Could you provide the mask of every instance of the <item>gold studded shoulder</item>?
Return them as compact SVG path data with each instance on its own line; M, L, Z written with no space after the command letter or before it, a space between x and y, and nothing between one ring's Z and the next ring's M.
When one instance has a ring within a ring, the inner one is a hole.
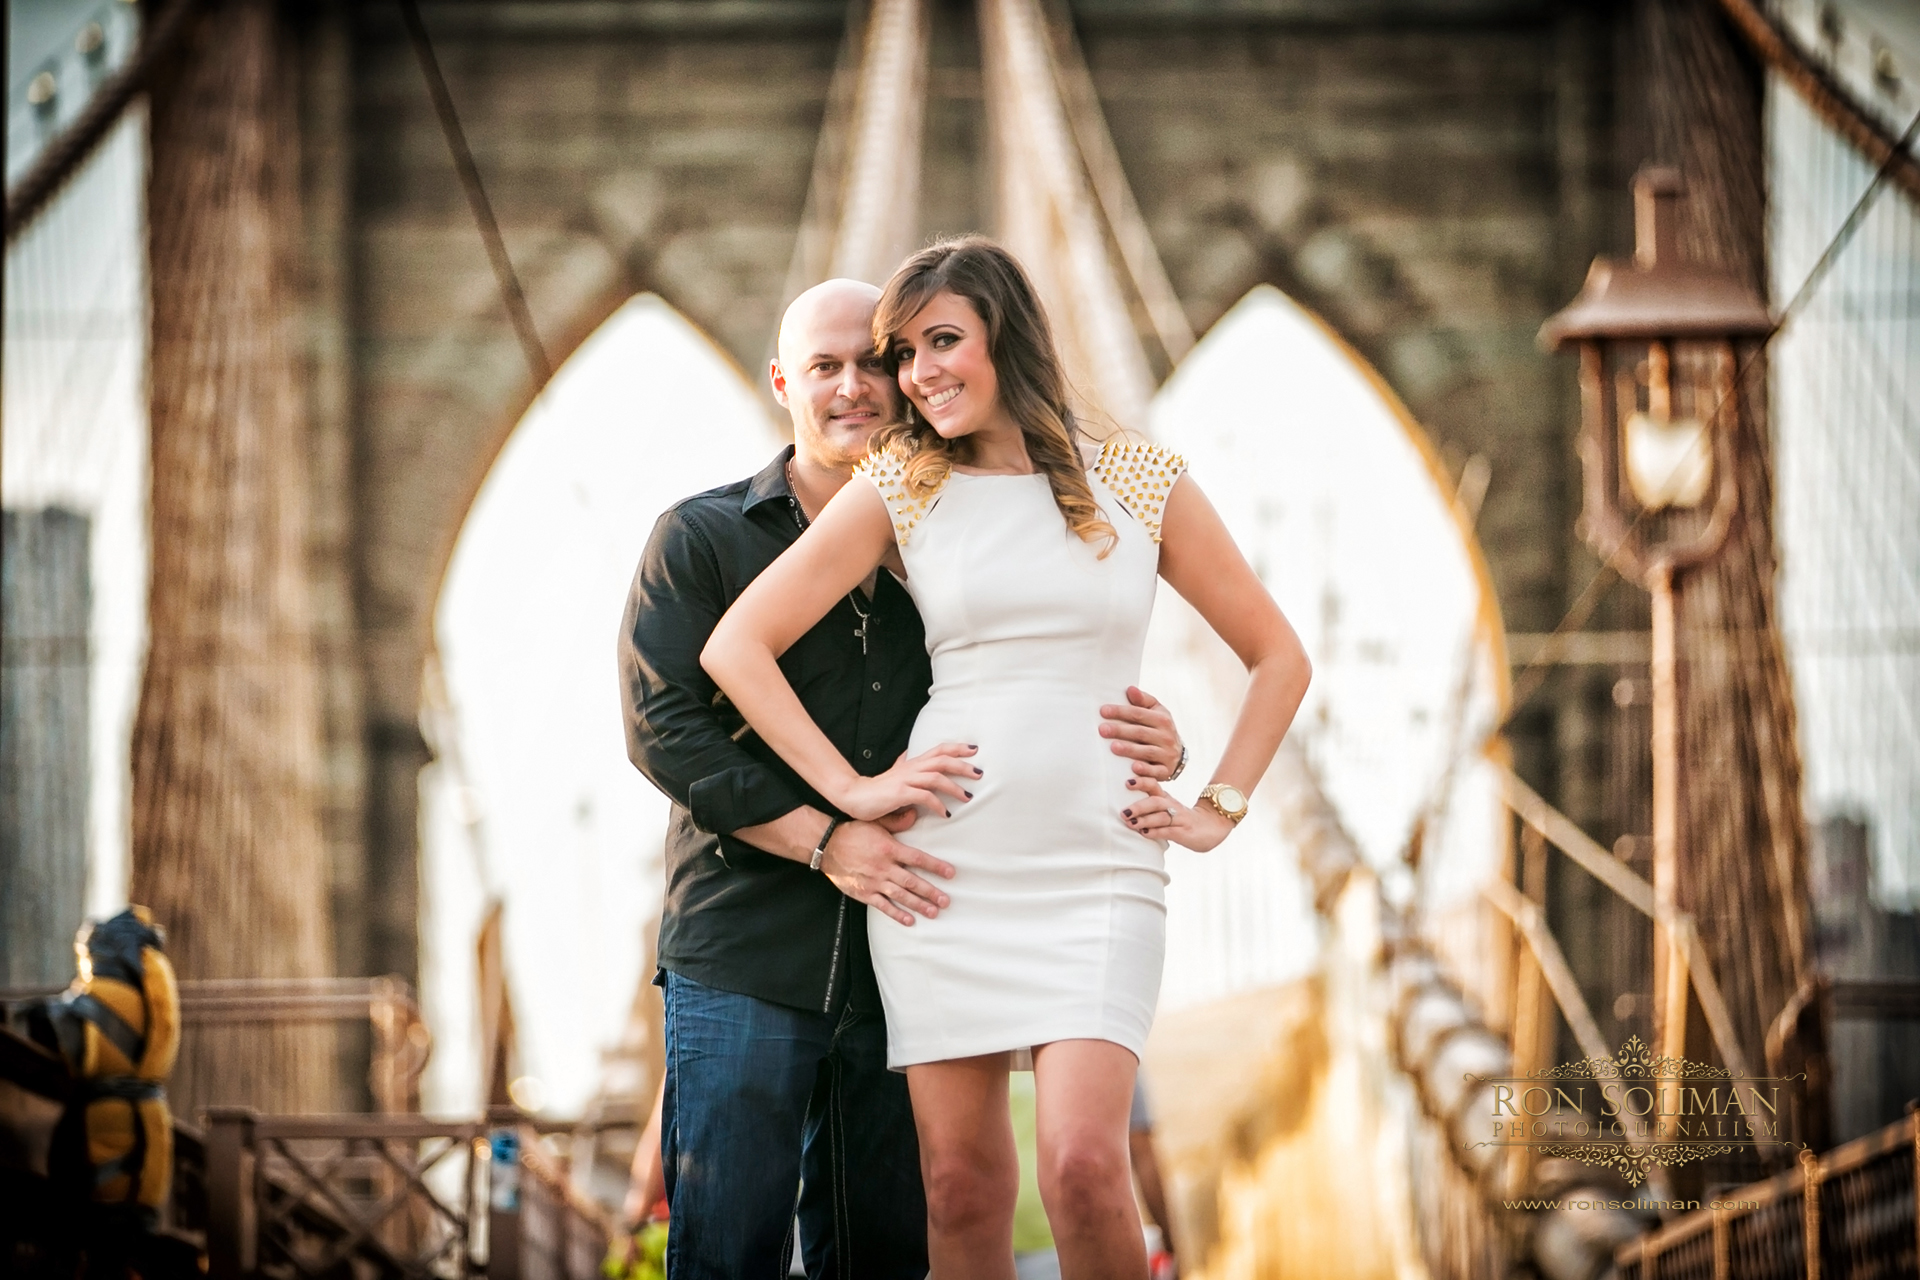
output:
M1092 469L1118 501L1144 526L1155 543L1161 541L1161 519L1166 502L1174 483L1187 466L1184 458L1158 445L1128 441L1116 436L1105 442Z
M855 474L865 476L878 490L893 519L897 545L906 546L916 525L923 519L939 495L939 489L923 497L914 497L906 487L903 464L890 454L870 453L854 467Z

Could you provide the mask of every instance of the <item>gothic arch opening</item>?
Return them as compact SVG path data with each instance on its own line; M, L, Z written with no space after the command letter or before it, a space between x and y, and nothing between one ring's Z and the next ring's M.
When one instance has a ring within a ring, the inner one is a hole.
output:
M778 442L764 398L746 384L735 364L667 302L648 293L620 306L563 364L506 439L459 531L436 607L422 715L437 755L421 779L422 988L437 1044L424 1099L429 1110L465 1112L482 1103L475 937L490 902L505 902L502 940L522 1072L540 1083L522 1093L559 1114L579 1114L600 1083L601 1052L619 1039L641 974L644 927L659 905L659 854L668 805L627 761L616 693L615 641L631 575L656 518L674 500L757 470Z
M1507 672L1499 610L1466 507L1423 432L1372 367L1318 318L1272 286L1259 285L1228 310L1158 393L1151 414L1156 440L1182 453L1250 560L1296 626L1315 663L1315 680L1292 733L1388 898L1408 907L1450 960L1478 959L1484 924L1479 888L1503 869L1506 830L1493 767L1479 747L1506 706ZM1167 960L1158 1016L1144 1066L1163 1108L1158 1134L1176 1216L1183 1220L1184 1254L1226 1274L1257 1270L1264 1239L1289 1239L1331 1274L1386 1274L1413 1255L1407 1149L1410 1096L1382 1074L1363 999L1340 955L1355 939L1316 906L1284 815L1291 797L1279 765L1252 798L1254 812L1227 844L1205 855L1169 848ZM1172 706L1197 760L1212 761L1224 745L1245 677L1237 660L1177 595L1160 593L1142 682ZM1344 1187L1337 1205L1309 1189ZM1190 799L1205 775L1174 788Z
M1296 725L1329 795L1391 893L1439 909L1470 898L1500 848L1494 795L1476 749L1504 705L1507 679L1499 607L1469 519L1427 437L1376 372L1323 322L1272 286L1260 285L1227 312L1161 389L1152 408L1155 437L1185 456L1239 543L1300 632L1315 663L1315 680ZM1302 974L1311 960L1310 914L1288 851L1254 846L1280 841L1278 828L1238 833L1229 856L1183 857L1175 849L1169 966L1163 1009ZM1177 598L1163 591L1150 644L1148 679L1160 681L1200 759L1223 743L1237 689L1236 663ZM1402 856L1421 816L1429 820L1418 884Z

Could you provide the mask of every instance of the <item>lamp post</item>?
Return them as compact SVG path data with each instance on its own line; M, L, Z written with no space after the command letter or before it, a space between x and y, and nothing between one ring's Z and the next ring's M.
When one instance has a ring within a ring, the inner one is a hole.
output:
M1584 509L1577 529L1601 557L1648 589L1652 601L1653 765L1656 1037L1662 1056L1684 1057L1688 983L1683 940L1668 923L1678 918L1677 886L1681 848L1679 684L1675 624L1675 577L1712 559L1724 543L1738 509L1736 340L1762 338L1773 326L1764 302L1733 275L1681 262L1676 239L1684 183L1674 169L1649 167L1634 180L1636 247L1631 263L1596 258L1579 296L1542 326L1541 341L1554 350L1577 343L1580 359Z

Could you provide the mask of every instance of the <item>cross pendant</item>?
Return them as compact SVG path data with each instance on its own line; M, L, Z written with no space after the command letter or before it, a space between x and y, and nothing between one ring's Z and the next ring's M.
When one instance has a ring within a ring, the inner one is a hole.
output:
M868 616L861 616L860 626L853 632L861 640L863 657L868 654Z

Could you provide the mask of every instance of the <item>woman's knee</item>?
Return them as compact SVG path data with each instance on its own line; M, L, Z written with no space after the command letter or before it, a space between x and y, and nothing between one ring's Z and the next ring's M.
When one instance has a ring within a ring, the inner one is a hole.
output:
M1067 1137L1042 1156L1040 1173L1043 1199L1052 1211L1074 1217L1104 1209L1112 1202L1130 1197L1130 1161L1124 1146L1110 1141Z
M930 1227L939 1232L964 1232L1012 1216L1018 1191L1018 1167L1001 1168L1002 1162L974 1149L923 1153L923 1179Z

